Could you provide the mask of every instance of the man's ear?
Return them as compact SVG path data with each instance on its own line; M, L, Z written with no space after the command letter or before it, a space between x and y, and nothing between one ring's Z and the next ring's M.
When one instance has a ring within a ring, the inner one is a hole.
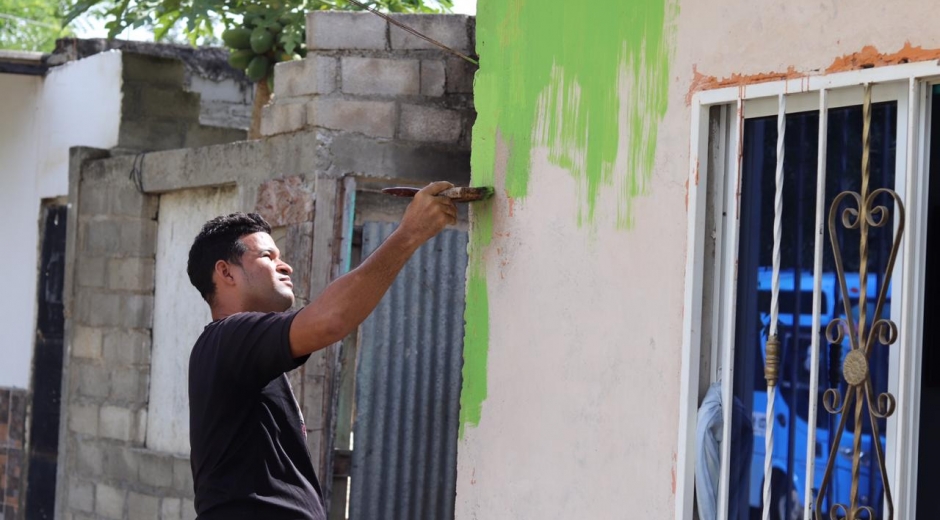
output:
M234 266L225 260L219 260L215 263L213 278L218 287L220 285L229 286L234 286L236 282L234 272Z

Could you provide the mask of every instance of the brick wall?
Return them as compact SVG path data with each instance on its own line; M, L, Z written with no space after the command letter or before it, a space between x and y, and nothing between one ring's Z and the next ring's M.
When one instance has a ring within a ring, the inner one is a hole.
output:
M368 140L392 140L405 143L437 144L469 150L470 132L475 116L472 103L472 83L475 66L407 33L373 14L320 11L307 14L308 54L304 60L277 64L275 74L274 102L266 107L261 130L265 136L314 128L325 130L327 135L339 132L357 134L368 139L361 143L362 153L369 155ZM460 15L393 15L401 22L465 54L473 54L474 18Z
M21 497L23 472L25 465L25 425L28 394L26 390L14 388L0 388L0 520L12 520L17 518L17 513L23 505Z

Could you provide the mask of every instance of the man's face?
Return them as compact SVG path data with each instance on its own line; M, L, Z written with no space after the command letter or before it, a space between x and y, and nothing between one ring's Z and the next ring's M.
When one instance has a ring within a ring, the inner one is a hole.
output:
M280 253L269 233L259 232L241 237L241 241L248 250L241 256L241 266L234 266L233 272L237 279L237 288L246 311L260 312L280 312L290 309L294 302L293 286L290 279L292 268L280 258Z

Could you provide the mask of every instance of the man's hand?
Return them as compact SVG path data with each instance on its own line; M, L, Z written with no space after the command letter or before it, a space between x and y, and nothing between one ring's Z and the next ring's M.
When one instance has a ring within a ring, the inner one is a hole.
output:
M401 221L399 232L420 245L436 235L448 225L457 224L457 208L452 200L438 194L454 186L450 183L445 181L438 181L430 184L418 192L408 207Z

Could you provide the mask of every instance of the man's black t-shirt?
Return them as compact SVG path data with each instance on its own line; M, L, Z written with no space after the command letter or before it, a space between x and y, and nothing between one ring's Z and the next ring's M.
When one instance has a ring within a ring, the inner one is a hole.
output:
M290 353L289 329L296 312L281 313L240 313L208 324L195 345L190 357L189 385L191 461L195 488L195 507L200 520L223 519L264 519L325 520L320 489L305 441L305 426L285 373L302 365L308 357L294 359Z

